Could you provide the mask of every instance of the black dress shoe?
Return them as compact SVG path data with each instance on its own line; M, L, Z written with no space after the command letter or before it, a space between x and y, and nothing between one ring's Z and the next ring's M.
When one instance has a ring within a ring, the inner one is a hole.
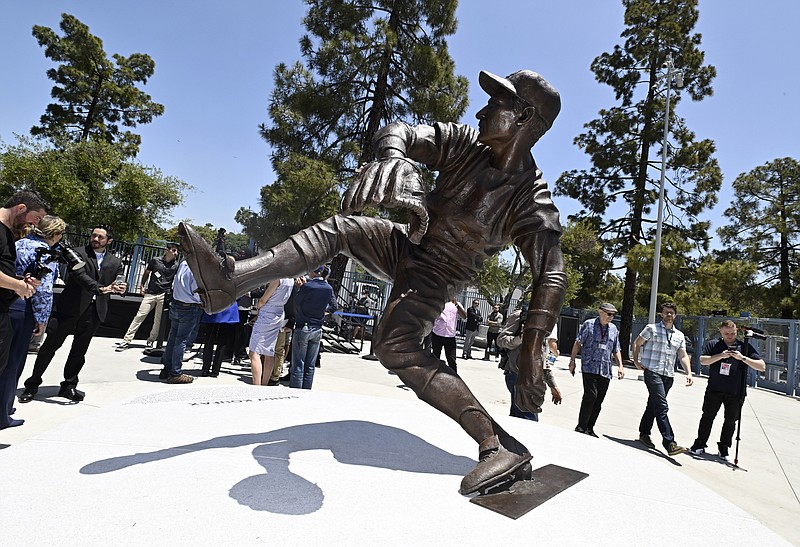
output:
M211 373L207 370L202 370L201 372L201 376L204 377L208 377L210 374Z
M84 400L84 394L73 387L62 387L58 393L58 397L63 397L71 400L75 402L79 402Z
M22 394L19 395L18 399L20 403L27 403L33 400L36 393L36 391L34 390L25 389Z

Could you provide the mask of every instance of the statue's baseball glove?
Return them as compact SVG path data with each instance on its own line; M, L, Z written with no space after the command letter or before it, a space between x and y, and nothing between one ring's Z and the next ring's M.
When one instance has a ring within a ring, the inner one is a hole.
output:
M418 245L427 230L429 219L426 205L424 181L421 172L413 162L405 158L388 158L363 165L342 200L342 212L346 214L362 211L365 207L378 206L389 208L404 208L413 212L409 232L409 240Z

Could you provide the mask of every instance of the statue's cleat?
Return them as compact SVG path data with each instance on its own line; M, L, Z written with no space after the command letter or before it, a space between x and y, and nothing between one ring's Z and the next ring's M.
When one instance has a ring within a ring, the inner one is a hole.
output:
M233 279L233 273L235 266L235 260L229 256L222 258L188 225L182 222L178 226L178 232L181 248L198 286L198 291L204 310L209 314L223 311L236 301L236 285Z
M460 490L461 495L468 495L479 491L483 492L492 487L511 478L523 478L514 476L527 469L527 476L530 477L530 467L528 463L532 458L530 452L520 443L510 436L500 438L500 446L494 449L483 451L480 456L480 460L473 470L462 479Z

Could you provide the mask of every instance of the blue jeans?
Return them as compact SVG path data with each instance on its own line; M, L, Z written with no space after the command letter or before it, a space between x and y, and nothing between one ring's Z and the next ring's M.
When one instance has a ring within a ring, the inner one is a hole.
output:
M674 378L658 374L647 369L644 369L644 380L649 393L647 406L640 422L639 431L641 435L650 435L654 420L663 438L663 443L666 448L674 441L674 434L668 418L668 412L667 395L673 384Z
M314 327L306 325L300 328L296 328L293 333L292 346L290 387L294 388L311 389L313 382L316 362L322 336L322 331L321 327Z
M524 411L517 407L514 401L515 393L515 385L518 375L510 370L505 373L505 382L511 397L510 416L526 419L534 421L538 421L538 414Z
M202 309L199 304L187 304L173 299L170 305L169 316L171 324L168 341L162 358L162 362L170 377L180 376L182 372L182 360L186 348L196 337L200 319L202 315Z

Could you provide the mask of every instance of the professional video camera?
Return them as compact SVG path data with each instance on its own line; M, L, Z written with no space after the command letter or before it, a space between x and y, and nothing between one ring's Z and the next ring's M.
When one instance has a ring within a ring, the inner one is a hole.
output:
M60 242L52 247L38 247L36 250L36 256L34 261L25 269L25 274L40 280L50 271L47 264L57 261L61 262L67 265L71 271L77 270L85 266L85 263L74 249Z

